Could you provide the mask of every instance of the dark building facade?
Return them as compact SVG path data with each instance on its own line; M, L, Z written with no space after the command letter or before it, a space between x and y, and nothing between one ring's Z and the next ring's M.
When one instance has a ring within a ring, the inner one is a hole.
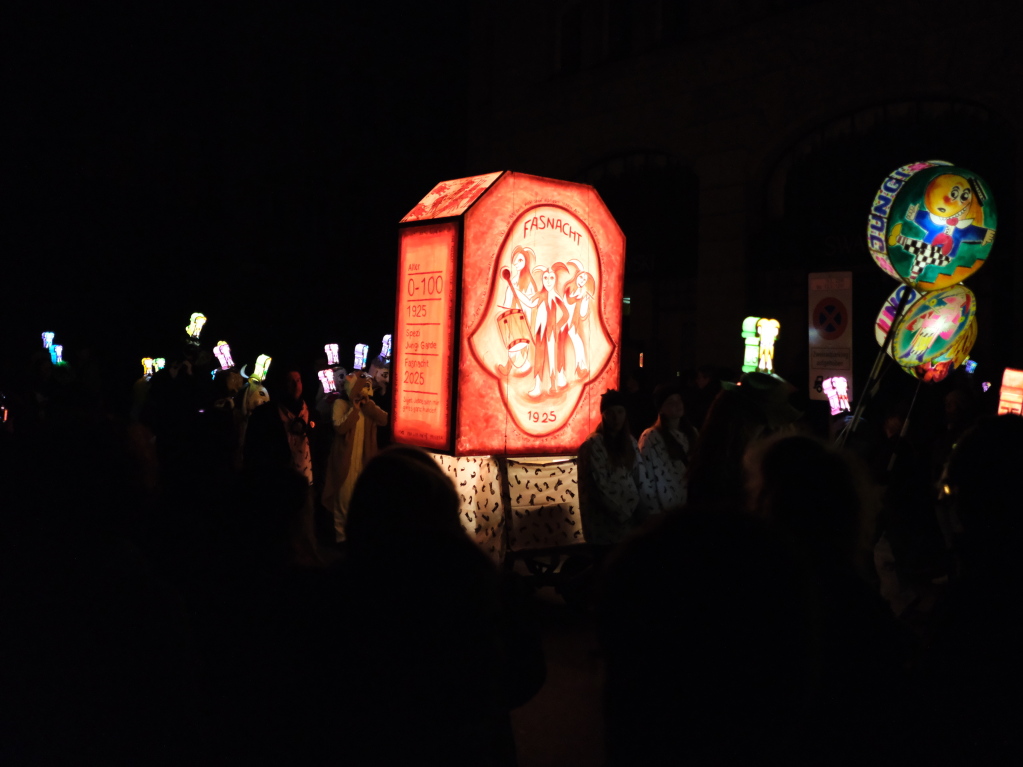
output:
M971 169L987 180L997 199L1000 225L990 264L968 281L978 298L980 335L973 357L988 366L1023 365L1023 348L1014 330L1023 320L1023 302L1013 301L1023 282L1016 252L1022 127L1017 103L1021 70L1017 40L1019 13L1009 3L967 7L961 3L902 0L858 3L796 0L736 0L699 4L667 0L523 2L478 5L472 23L473 71L467 118L469 173L508 169L593 183L618 220L628 239L623 371L643 357L660 378L708 362L737 370L742 358L741 321L749 313L781 320L776 369L799 384L807 371L807 273L846 270L854 272L854 354L858 379L862 382L877 350L873 320L895 283L873 263L866 246L866 218L874 194L890 170L916 160L943 159Z

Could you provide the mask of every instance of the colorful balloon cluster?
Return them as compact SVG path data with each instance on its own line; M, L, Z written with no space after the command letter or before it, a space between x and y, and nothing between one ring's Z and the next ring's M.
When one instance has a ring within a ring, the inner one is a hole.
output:
M890 339L887 351L908 374L927 382L938 382L966 360L977 337L976 296L961 282L984 265L993 245L998 215L988 185L971 171L937 159L903 166L890 173L877 193L868 219L867 240L873 259L884 271L903 284L894 291L879 313L875 329L880 346Z

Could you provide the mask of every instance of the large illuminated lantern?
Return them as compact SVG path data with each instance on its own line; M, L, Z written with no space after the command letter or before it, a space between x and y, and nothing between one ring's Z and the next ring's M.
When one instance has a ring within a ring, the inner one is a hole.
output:
M477 455L536 456L573 454L599 422L599 395L618 384L621 313L625 237L595 190L591 186L510 172L501 172L439 184L402 220L394 354L393 440L459 456Z

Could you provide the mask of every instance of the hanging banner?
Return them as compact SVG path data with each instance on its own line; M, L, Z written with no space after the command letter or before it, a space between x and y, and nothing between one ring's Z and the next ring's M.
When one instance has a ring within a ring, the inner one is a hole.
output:
M849 392L854 390L852 367L852 272L847 272L809 273L808 286L809 379L810 399L828 401L823 385L824 380L835 377L846 378Z

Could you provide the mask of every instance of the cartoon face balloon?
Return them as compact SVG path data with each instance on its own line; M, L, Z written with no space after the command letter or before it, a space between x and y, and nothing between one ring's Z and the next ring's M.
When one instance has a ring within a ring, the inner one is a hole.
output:
M927 382L936 382L944 379L951 371L966 360L977 338L976 299L972 291L961 284L947 289L924 294L908 308L896 328L892 342L891 355L908 373Z
M938 290L957 284L978 270L986 260L993 244L997 223L996 206L987 184L973 172L942 161L935 160L902 166L889 175L874 198L867 229L868 246L876 263L891 276L923 292Z

